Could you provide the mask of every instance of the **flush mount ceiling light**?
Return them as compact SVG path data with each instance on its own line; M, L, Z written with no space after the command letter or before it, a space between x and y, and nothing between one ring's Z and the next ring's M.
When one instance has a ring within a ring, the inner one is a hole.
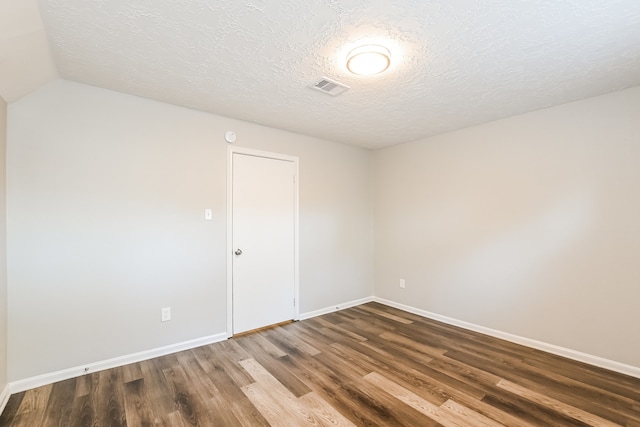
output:
M366 76L378 74L386 70L390 65L390 54L389 50L382 46L376 45L365 45L353 49L347 56L347 69L355 74Z

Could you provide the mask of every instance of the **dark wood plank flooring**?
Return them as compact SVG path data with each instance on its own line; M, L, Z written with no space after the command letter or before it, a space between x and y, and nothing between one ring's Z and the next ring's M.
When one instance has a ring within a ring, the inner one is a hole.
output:
M13 395L0 418L0 426L26 427L43 426L377 426L640 426L640 380L430 320L376 303L364 305L151 360L82 376Z

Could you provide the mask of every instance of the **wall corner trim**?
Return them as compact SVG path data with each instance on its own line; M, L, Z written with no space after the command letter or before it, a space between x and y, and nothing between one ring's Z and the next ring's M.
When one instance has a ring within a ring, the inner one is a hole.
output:
M367 297L358 299L343 303L317 310L299 314L299 320L304 320L345 309L374 301L374 297Z
M11 394L10 391L10 386L8 383L0 393L0 415L3 412L7 404Z
M11 394L20 392L45 385L91 373L142 361L190 349L226 340L229 336L225 332L165 346L101 361L44 374L8 383L8 389Z
M487 335L567 358L634 377L640 378L640 367L634 366L592 355L555 345L527 338L474 324L469 322L459 320L388 300L380 297L372 297L373 301L427 318Z

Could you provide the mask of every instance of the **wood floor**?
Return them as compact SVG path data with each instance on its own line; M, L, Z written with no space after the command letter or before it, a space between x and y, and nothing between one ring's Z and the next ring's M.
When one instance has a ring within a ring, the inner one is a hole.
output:
M288 426L499 426L640 426L640 380L579 363L426 319L375 303L361 306L179 353L114 369L94 373L13 395L0 419L0 426Z

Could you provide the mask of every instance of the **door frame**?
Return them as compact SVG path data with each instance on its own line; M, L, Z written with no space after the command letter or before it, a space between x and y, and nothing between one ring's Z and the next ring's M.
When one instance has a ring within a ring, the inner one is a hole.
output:
M226 223L227 231L226 253L227 279L227 319L226 334L229 339L233 334L233 216L233 158L234 154L239 154L278 160L289 161L294 164L294 316L293 320L299 320L299 201L299 157L235 146L227 146L227 219Z

